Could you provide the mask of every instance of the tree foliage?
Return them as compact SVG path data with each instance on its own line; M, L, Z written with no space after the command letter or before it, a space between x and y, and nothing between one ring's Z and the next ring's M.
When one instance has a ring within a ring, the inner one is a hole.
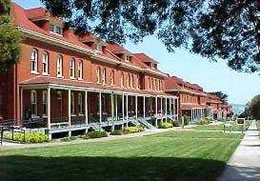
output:
M2 73L8 71L12 65L17 63L19 61L21 49L20 48L20 43L22 38L20 33L16 27L14 25L9 14L10 8L10 1L8 0L0 0L0 11L1 9L0 16L0 73Z
M227 101L228 97L228 95L220 91L216 91L218 92L212 92L209 94L215 95L219 97L220 97L220 98L223 103L227 103L228 99Z
M260 95L256 95L248 104L247 102L245 109L243 113L241 113L239 117L248 117L253 119L260 120Z
M81 34L88 31L95 33L100 37L109 41L114 41L121 44L126 42L129 39L136 43L142 41L143 37L150 35L154 35L164 43L168 50L172 52L179 47L184 47L195 53L213 60L222 59L226 60L229 67L237 71L254 72L259 71L260 57L260 7L259 0L198 0L194 1L182 0L41 0L54 15L64 18L71 25L75 27L77 32Z

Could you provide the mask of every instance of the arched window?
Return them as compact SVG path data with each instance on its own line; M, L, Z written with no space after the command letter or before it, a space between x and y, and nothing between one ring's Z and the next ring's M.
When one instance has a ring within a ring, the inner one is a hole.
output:
M103 68L102 73L102 82L105 86L106 82L106 68Z
M34 116L38 115L37 114L37 92L34 90L32 90L31 93L31 114Z
M57 59L57 77L62 77L63 75L63 56L59 55Z
M115 72L113 69L110 73L110 85L113 86L115 82Z
M73 79L75 78L75 60L73 57L70 61L70 78Z
M101 68L98 66L96 70L96 74L97 82L99 85L101 82Z
M31 72L33 73L37 73L37 68L38 70L37 66L38 68L38 53L37 49L33 49L31 55Z
M81 59L78 64L78 79L82 80L83 78L83 62Z
M47 96L47 91L43 91L42 95L42 99L43 111L43 115L45 115L46 117L47 113L47 107L48 103Z
M43 54L42 69L43 71L41 72L45 75L49 74L48 73L49 67L49 56L48 52L44 52Z
M78 96L78 103L79 113L82 114L83 114L83 97L81 93L79 93Z
M135 88L135 86L134 75L132 73L131 82L132 82L131 87L134 88Z

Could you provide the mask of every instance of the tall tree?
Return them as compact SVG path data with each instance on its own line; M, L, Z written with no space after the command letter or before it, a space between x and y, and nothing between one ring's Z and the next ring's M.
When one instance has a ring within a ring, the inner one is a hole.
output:
M20 48L20 43L22 38L20 33L13 23L12 23L10 15L9 16L10 10L10 1L8 0L0 0L0 73L6 72L12 65L17 63L19 61L21 49Z
M209 94L215 95L219 97L220 97L220 98L223 103L227 103L228 99L227 101L228 97L228 95L220 91L216 91L218 92L212 92Z
M253 119L260 120L260 95L256 95L255 97L251 99L251 101L247 103L245 109L243 113L241 113L239 117L249 117Z
M78 33L91 32L95 33L102 38L108 41L114 41L121 44L126 42L128 38L136 43L142 41L143 37L150 35L154 35L164 43L168 50L172 52L179 47L184 47L192 52L215 61L222 59L226 61L229 67L237 71L252 72L259 71L260 57L260 0L198 0L194 1L188 0L41 0L54 15L64 18L71 25L75 27Z

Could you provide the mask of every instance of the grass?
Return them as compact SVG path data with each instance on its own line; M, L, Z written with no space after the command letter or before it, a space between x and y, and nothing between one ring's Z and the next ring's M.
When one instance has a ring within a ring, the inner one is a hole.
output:
M198 126L193 129L197 130L213 130L220 131L224 131L224 125L222 124L218 125L204 125ZM242 131L242 126L241 126L234 124L230 127L232 128L228 128L229 127L226 127L226 131L230 131L230 130L231 129L231 131L238 131Z
M173 131L147 136L120 140L80 144L51 147L26 149L4 150L0 152L0 163L1 167L0 180L215 180L221 172L234 151L240 142L240 134L224 134L220 132L209 132L193 130L191 131Z

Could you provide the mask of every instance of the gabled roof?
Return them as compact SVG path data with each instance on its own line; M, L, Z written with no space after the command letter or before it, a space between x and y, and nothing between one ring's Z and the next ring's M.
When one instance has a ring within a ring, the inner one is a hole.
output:
M49 11L44 8L40 7L36 8L29 9L25 11L26 13L27 18L31 20L46 19L44 18L48 19L48 15L49 17L50 15Z
M134 55L144 62L149 62L157 64L158 62L154 59L144 53L134 53Z
M110 51L117 54L127 54L131 55L131 52L130 52L126 49L120 45L119 45L116 43L108 43L108 46L107 46Z

